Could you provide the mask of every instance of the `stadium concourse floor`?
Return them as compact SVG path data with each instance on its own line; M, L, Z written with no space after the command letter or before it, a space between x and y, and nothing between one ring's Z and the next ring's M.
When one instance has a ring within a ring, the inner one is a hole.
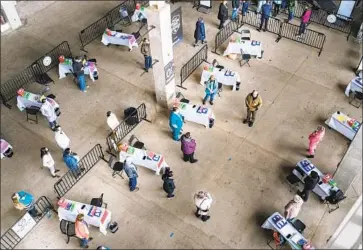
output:
M308 135L334 112L339 110L358 120L362 120L362 111L350 105L344 93L345 87L354 76L353 70L360 58L360 46L347 40L343 33L312 24L310 28L326 34L326 43L320 58L317 50L295 42L282 39L277 45L274 34L256 32L254 28L247 26L252 32L252 39L262 41L265 53L263 60L250 60L251 65L240 68L238 62L210 53L214 46L214 38L217 31L216 5L211 14L201 14L192 9L192 4L186 2L173 5L173 9L182 5L183 19L183 41L173 47L178 83L180 68L200 49L192 47L195 22L199 15L204 16L209 49L208 61L215 59L226 67L239 72L242 83L238 93L225 88L213 107L216 118L215 125L211 130L187 121L183 131L190 131L197 142L196 158L200 161L193 165L183 162L179 143L173 141L169 130L167 112L157 108L151 73L140 76L143 57L138 48L129 53L124 47L105 46L97 39L86 47L90 58L97 58L100 79L95 83L91 83L87 93L80 93L70 77L58 80L57 68L51 71L50 76L57 81L50 87L60 105L62 113L59 122L71 141L71 148L81 156L99 142L104 148L107 133L106 112L111 110L121 119L125 108L145 103L152 123L142 122L133 132L149 149L162 154L175 173L176 196L172 201L165 198L160 177L141 167L139 181L140 192L129 193L127 180L111 177L111 171L105 162L100 162L66 194L66 198L86 203L103 193L114 220L119 223L119 232L102 236L95 227L90 229L93 238L91 249L103 244L113 249L120 248L267 248L266 241L271 235L260 227L264 220L275 211L282 213L285 205L294 195L283 182L286 175L306 153ZM20 2L21 13L27 13L26 8L31 12L24 27L1 37L1 70L2 82L23 69L36 59L63 41L68 41L74 55L80 54L78 33L120 3L109 1L56 1L43 6L38 1L34 6ZM39 149L44 146L49 147L62 176L67 170L51 131L42 117L37 125L26 121L26 115L18 110L13 99L13 109L1 108L1 134L14 146L14 158L1 160L1 233L5 232L21 215L12 205L10 194L23 189L38 197L45 195L56 204L56 196L53 190L55 181L41 165ZM307 226L304 234L318 248L322 249L361 192L361 175L346 192L348 197L337 211L330 214L314 194L303 207L299 217ZM68 245L60 231L58 218L54 215L50 218L45 217L16 248L77 248L79 243L73 238ZM348 146L348 140L334 130L328 130L312 162L324 172L334 173ZM211 220L204 223L194 216L193 193L201 189L209 190L214 200L211 210ZM255 126L251 128L241 123L246 112L243 98L254 89L259 91L264 103L258 113ZM199 83L202 65L183 83L188 89L181 92L193 103L200 103L205 91ZM36 92L42 90L38 84L32 84L26 89ZM125 28L125 32L135 31L138 27L134 24ZM226 48L227 42L220 47L220 53Z

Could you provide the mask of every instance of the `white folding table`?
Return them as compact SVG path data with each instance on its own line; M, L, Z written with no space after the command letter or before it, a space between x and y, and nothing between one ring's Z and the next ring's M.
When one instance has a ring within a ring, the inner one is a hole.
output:
M351 122L351 118L344 114L338 111L337 111L328 119L325 122L329 127L337 131L342 134L349 139L352 140L357 132L358 132L359 128L362 125L357 121L356 121L350 125L349 122Z
M180 114L183 116L186 121L189 121L204 125L207 129L209 126L211 118L212 119L216 120L213 111L208 106L202 105L196 105L180 102L179 105Z
M206 81L209 80L210 76L212 75L215 77L216 81L222 83L223 85L232 86L232 90L239 90L240 84L241 83L240 76L238 72L226 69L220 69L211 65L207 65L203 70L201 77L200 84L204 86Z

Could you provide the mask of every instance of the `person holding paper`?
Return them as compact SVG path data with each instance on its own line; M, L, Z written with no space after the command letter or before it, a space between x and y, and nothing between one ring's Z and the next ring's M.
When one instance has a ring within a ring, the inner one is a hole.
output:
M218 84L213 75L211 75L209 80L205 82L206 87L205 92L206 94L203 100L203 105L205 104L208 99L210 99L210 104L213 105L213 103L214 97L218 90Z
M144 56L145 62L145 71L148 72L149 68L152 68L152 60L150 48L150 43L148 39L146 38L144 38L143 41L141 48L141 52Z
M173 109L170 115L169 120L169 125L172 131L173 136L173 140L178 141L180 140L179 137L181 133L184 122L184 117L181 115L179 110L178 107L173 107Z
M48 120L50 128L54 131L56 126L57 126L57 119L59 114L60 116L59 105L53 99L47 98L44 96L43 95L40 99L41 102L43 103L40 109L41 112L44 117Z

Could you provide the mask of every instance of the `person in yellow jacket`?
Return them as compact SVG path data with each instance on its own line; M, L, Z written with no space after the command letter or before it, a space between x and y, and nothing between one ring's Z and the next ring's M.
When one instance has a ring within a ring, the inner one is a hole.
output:
M83 248L88 248L88 242L92 240L94 238L90 237L89 238L89 233L88 224L84 219L84 214L81 213L77 215L75 225L75 231L76 235L80 240L80 246Z
M244 124L248 123L249 127L252 127L255 119L256 117L257 110L262 106L262 99L256 90L253 90L252 93L248 94L245 100L245 102L247 109L247 117L243 122Z

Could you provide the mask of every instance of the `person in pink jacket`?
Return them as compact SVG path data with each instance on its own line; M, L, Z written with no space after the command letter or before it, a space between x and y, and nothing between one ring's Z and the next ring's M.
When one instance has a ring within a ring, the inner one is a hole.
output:
M299 29L299 34L298 32L297 38L300 38L303 33L304 33L308 22L309 22L312 12L311 8L308 6L306 6L304 11L301 17L301 21Z
M318 144L321 142L325 134L325 128L321 126L318 126L318 127L313 133L309 135L308 140L309 138L309 155L306 157L310 158L314 158L314 154Z

